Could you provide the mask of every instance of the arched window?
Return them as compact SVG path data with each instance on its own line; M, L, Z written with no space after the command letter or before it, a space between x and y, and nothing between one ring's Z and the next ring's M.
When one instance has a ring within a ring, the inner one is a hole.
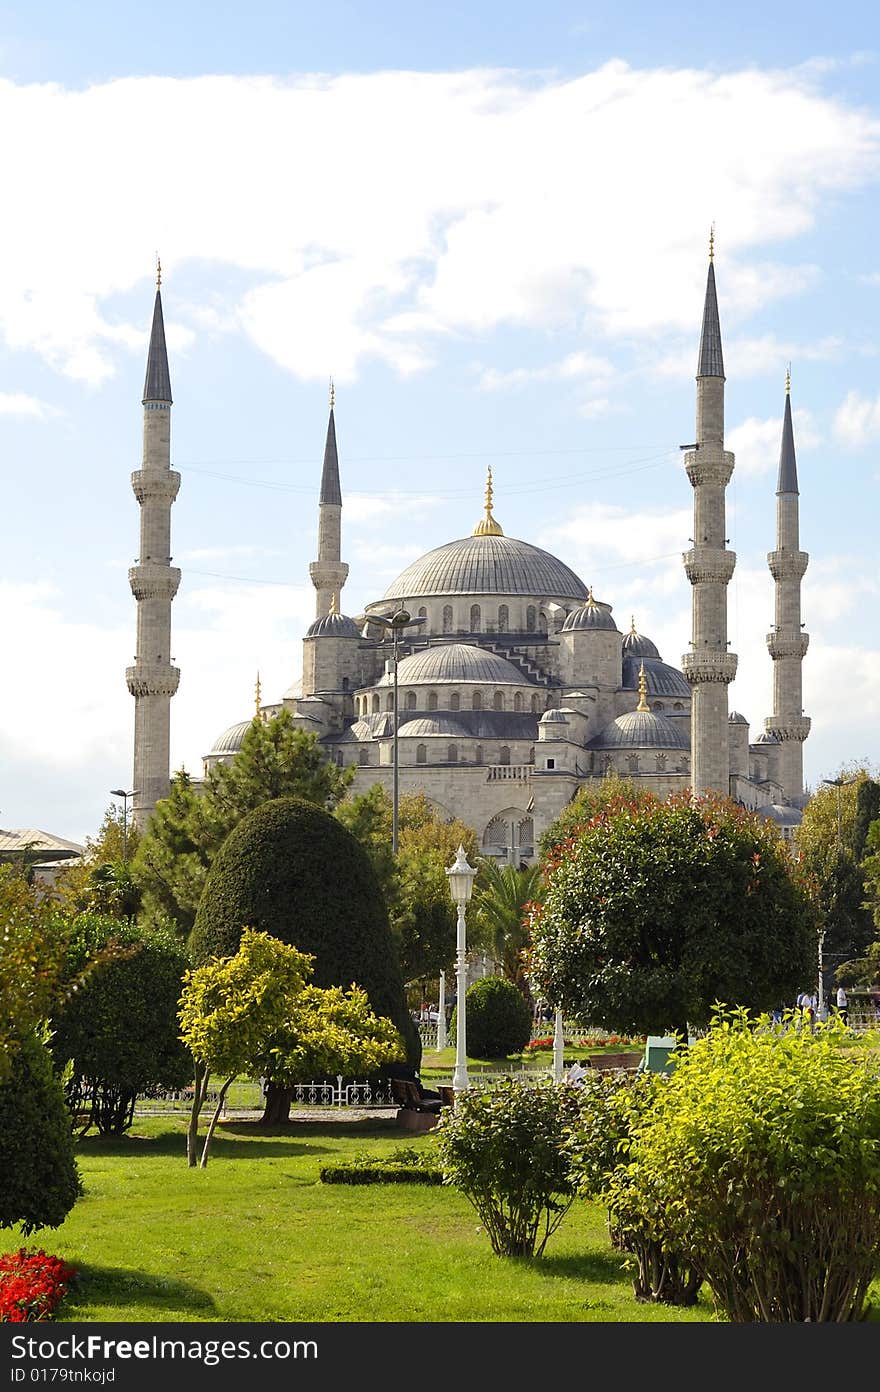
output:
M481 610L480 606L475 604L471 606L470 613L470 632L479 632L481 625Z
M442 624L442 629L444 633L448 633L452 632L453 624L453 609L451 605L445 605L443 609Z
M536 628L536 618L537 616L535 607L531 605L527 607L526 614L526 632L534 632Z
M663 711L663 706L662 702L652 702L651 709L655 711Z
M427 619L427 610L425 606L421 606L418 611L418 617L423 619Z
M359 752L359 763L361 766L365 766L369 764L369 749L361 749Z
M532 713L537 713L538 709L538 698L536 694L533 694L531 697L530 708Z
M636 754L629 754L626 759L627 768L630 773L637 773L639 770L639 756Z
M502 765L510 765L510 748L507 746L502 746L499 751L499 757L498 762Z
M450 763L456 763L458 759L457 747L454 743L448 746L447 753L447 761Z
M509 610L507 605L500 605L498 612L498 628L500 632L509 632Z
M416 754L416 761L418 764L422 764L426 763L427 748L424 744L417 745Z
M475 764L482 764L483 760L483 750L482 746L477 745L475 751Z
M540 632L544 634L548 633L548 621L546 615L542 610L539 615L539 620L538 624Z
M373 695L372 702L372 709L374 713L378 713L380 709L380 698L377 693Z
M432 691L428 693L427 704L427 709L430 711L436 711L438 707L438 698L436 692Z
M472 695L472 710L478 711L482 709L482 704L481 693L478 691L474 691Z
M457 692L453 692L450 697L450 711L458 711L460 708L460 694Z
M514 712L521 712L523 702L522 693L516 692L514 696Z
M386 697L386 711L393 711L394 705L394 701L393 692L389 692Z
M667 756L664 754L658 754L656 757L656 768L658 772L662 772L666 771L667 765Z
M349 689L349 678L346 676L344 676L341 683L343 692L347 692Z
M529 753L529 757L528 761L530 764L534 764L535 758L535 752L534 747L530 747Z
M684 709L683 703L679 701L673 704L673 709L680 711Z
M504 709L504 697L503 692L499 691L494 692L493 707L496 711L500 711Z
M412 691L408 691L405 695L405 709L410 710L416 709L417 700L416 693Z

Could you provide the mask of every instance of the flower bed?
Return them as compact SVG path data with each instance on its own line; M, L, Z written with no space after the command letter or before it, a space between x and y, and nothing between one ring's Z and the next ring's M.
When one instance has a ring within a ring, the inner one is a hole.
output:
M57 1257L46 1254L43 1250L31 1251L21 1247L17 1252L0 1255L0 1322L43 1322L51 1319L76 1274L76 1269L67 1265Z

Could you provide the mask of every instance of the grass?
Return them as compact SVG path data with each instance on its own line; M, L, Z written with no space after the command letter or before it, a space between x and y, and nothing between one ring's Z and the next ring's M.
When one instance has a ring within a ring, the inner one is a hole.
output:
M690 1311L636 1303L621 1257L610 1249L602 1209L576 1201L541 1261L495 1258L471 1208L455 1189L391 1185L356 1187L320 1184L319 1165L360 1151L383 1156L402 1146L433 1147L433 1136L403 1134L392 1122L331 1120L293 1123L273 1134L241 1121L223 1126L206 1172L186 1167L183 1118L165 1117L139 1120L133 1132L115 1142L87 1136L78 1145L85 1192L61 1228L36 1234L37 1243L78 1267L81 1276L59 1309L58 1321L384 1321L699 1322L714 1319L707 1295ZM0 1230L0 1251L22 1245L17 1232Z

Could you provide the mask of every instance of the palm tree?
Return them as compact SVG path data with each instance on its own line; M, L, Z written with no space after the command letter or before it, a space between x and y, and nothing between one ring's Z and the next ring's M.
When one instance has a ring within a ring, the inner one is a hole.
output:
M524 974L523 951L529 940L529 904L539 901L542 893L541 872L538 866L519 868L513 865L500 866L488 858L482 861L475 889L471 918L477 937L486 950L493 955L503 976L517 985L526 996L530 996Z

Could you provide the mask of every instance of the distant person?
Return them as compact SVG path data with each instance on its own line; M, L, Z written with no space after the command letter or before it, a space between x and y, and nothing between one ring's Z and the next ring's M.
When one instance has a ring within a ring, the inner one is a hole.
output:
M575 1086L584 1086L584 1080L587 1075L587 1069L583 1067L580 1061L574 1060L564 1075L563 1080L567 1084Z
M837 1013L841 1019L844 1025L848 1025L848 998L844 987L842 984L837 987L836 1000Z

